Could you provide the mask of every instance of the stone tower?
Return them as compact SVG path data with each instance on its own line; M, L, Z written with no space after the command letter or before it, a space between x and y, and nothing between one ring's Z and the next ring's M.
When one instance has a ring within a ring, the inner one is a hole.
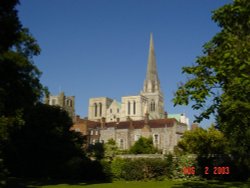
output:
M60 106L62 108L66 111L67 111L69 115L72 119L73 120L74 120L75 114L75 96L65 96L64 92L62 92L58 95L54 95L56 96L49 95L45 97L45 104Z
M151 32L150 39L148 61L146 77L144 84L143 90L141 93L141 95L145 96L148 100L147 113L149 113L149 118L152 119L159 119L164 117L164 104L163 99L164 101L163 93L161 92L160 83L158 76L156 64L156 61L154 47L153 36Z

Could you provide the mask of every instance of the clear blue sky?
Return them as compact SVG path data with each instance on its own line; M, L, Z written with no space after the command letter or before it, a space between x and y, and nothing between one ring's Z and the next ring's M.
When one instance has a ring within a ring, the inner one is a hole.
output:
M169 113L186 113L192 123L194 114L199 113L192 110L190 106L178 106L174 108L171 100L179 82L186 80L186 76L181 74L181 67L193 65L197 56L202 55L202 45L212 38L221 29L211 19L211 12L225 4L230 3L232 0L34 0L21 0L21 4L18 8L21 21L24 27L28 27L31 33L37 40L42 50L41 55L34 58L34 62L43 73L41 77L42 84L47 86L52 94L57 95L60 91L64 91L66 95L74 95L76 99L76 113L83 117L87 116L88 102L89 98L106 96L120 101L122 96L137 95L142 89L146 71L150 32L153 32L158 72L162 90L165 97L165 110ZM214 118L200 123L204 127L210 125Z

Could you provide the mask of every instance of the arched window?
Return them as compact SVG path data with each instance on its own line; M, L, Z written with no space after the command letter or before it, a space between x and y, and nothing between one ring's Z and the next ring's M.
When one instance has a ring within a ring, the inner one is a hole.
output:
M137 102L133 101L133 114L136 114L136 103Z
M99 103L99 115L102 116L102 103Z
M158 134L154 134L153 139L153 143L156 145L154 146L158 146L160 142L159 135Z
M122 139L120 139L120 141L119 145L121 150L124 149L124 140Z
M152 100L150 104L150 109L151 111L155 111L155 102Z
M128 102L128 115L130 115L130 102Z
M94 103L94 114L96 118L97 116L97 105L98 104Z

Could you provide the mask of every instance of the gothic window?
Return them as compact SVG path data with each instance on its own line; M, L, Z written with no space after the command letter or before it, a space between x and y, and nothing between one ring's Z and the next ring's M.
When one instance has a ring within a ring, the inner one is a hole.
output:
M150 104L150 111L155 111L155 102L152 100Z
M99 103L99 115L102 116L102 103Z
M90 133L90 135L93 135L93 130L91 130Z
M136 103L137 102L133 101L133 114L136 114Z
M120 139L119 145L121 150L124 149L124 140L122 139Z
M69 106L72 107L72 100L69 100Z
M110 109L110 113L112 113L112 109Z
M130 102L128 102L128 115L130 115Z
M119 113L119 107L117 110L117 113Z
M94 114L96 118L97 116L97 105L98 104L94 103Z
M154 140L153 141L155 145L158 145L159 143L159 135L157 134L155 134L153 138Z
M98 131L96 129L95 135L98 135Z

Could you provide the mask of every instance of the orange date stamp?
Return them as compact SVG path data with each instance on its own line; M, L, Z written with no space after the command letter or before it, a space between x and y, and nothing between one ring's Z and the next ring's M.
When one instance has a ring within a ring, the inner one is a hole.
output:
M205 168L204 166L204 172L203 170L204 175L210 175L208 174L219 175L229 175L230 173L230 167L228 166L218 166L210 167L206 166ZM196 174L196 170L194 166L191 166L187 167L183 167L183 174L186 175L194 175Z

